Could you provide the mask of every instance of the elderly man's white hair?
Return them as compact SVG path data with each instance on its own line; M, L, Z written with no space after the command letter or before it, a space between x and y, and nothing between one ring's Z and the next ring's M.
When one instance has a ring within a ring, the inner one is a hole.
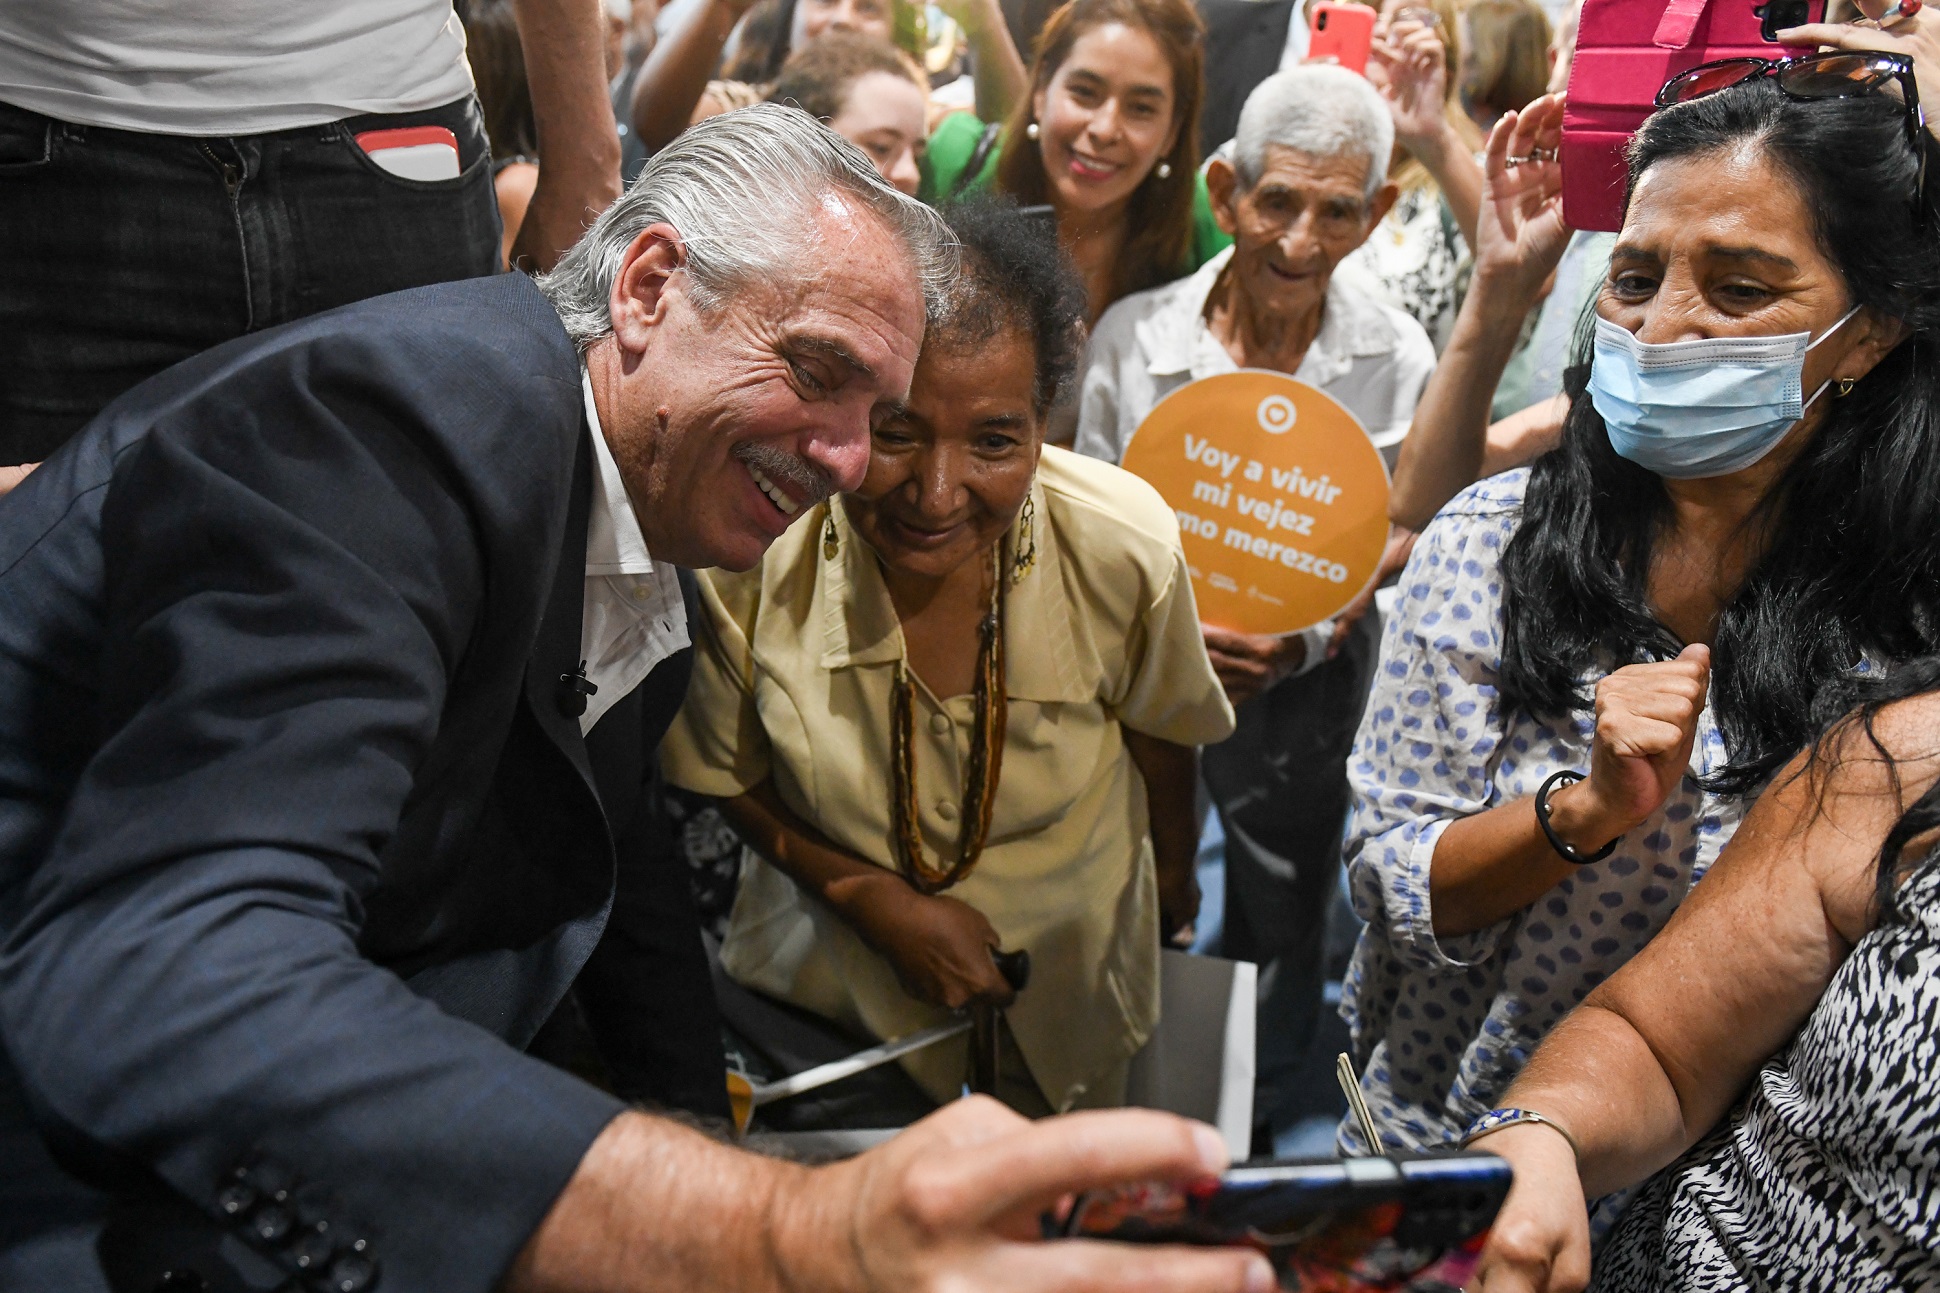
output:
M1383 99L1362 76L1332 64L1306 64L1269 76L1254 89L1241 110L1235 139L1233 164L1242 188L1251 189L1265 172L1267 147L1277 145L1316 158L1352 155L1367 158L1366 196L1371 199L1385 181L1394 138L1393 120Z
M581 348L611 333L610 296L627 248L642 231L659 222L673 226L683 241L691 298L704 314L717 311L737 287L789 277L818 247L822 232L820 216L832 195L875 216L905 248L914 266L929 318L937 317L956 268L954 241L936 212L889 186L862 152L799 109L763 103L714 117L688 130L654 155L628 190L536 284L556 309L567 332ZM827 248L828 255L843 256L843 248Z

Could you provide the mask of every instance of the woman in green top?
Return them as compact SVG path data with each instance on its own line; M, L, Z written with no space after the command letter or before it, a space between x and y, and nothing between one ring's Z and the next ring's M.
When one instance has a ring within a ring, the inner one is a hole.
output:
M992 186L1026 205L1049 205L1055 213L1060 238L1083 274L1091 323L1117 299L1190 273L1231 242L1215 224L1198 166L1197 120L1203 95L1203 26L1190 0L1071 0L1052 15L1040 34L1031 72L1031 93L996 134L965 113L946 119L930 140L924 197L937 200Z

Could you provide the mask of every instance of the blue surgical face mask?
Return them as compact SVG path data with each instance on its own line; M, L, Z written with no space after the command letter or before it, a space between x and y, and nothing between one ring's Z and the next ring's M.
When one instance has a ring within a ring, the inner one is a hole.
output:
M1627 329L1598 317L1589 391L1616 453L1661 476L1682 479L1722 476L1751 466L1769 453L1826 389L1823 383L1808 400L1801 395L1805 355L1857 313L1857 305L1815 340L1805 332L1778 336L1722 337L1658 344L1641 342Z

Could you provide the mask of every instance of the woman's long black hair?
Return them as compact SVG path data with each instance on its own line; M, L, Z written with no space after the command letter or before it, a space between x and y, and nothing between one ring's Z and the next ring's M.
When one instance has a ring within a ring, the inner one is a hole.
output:
M1824 763L1857 753L1857 740L1843 740L1856 730L1892 770L1892 785L1899 787L1898 760L1874 730L1880 711L1897 701L1940 691L1940 656L1931 656L1903 663L1875 683L1858 708L1834 726L1815 748L1805 771L1825 772ZM1882 924L1904 919L1906 913L1897 899L1901 883L1923 864L1931 865L1940 854L1940 850L1930 850L1922 857L1906 858L1906 846L1940 828L1940 781L1935 782L1903 812L1884 840L1877 859L1875 909Z
M1710 784L1721 793L1747 793L1882 680L1881 666L1940 653L1940 232L1931 185L1915 211L1915 154L1907 145L1904 107L1888 95L1808 102L1791 99L1765 78L1658 112L1638 132L1629 155L1631 183L1656 163L1754 146L1804 193L1819 244L1842 275L1854 301L1906 322L1911 333L1843 398L1832 400L1821 426L1750 519L1767 539L1762 555L1722 610L1714 637L1711 697L1729 758ZM1505 634L1499 684L1503 707L1554 719L1592 704L1581 683L1586 672L1675 654L1682 645L1647 604L1652 545L1670 520L1670 499L1659 476L1616 455L1589 398L1586 335L1565 384L1572 400L1560 445L1532 468L1521 525L1504 550Z

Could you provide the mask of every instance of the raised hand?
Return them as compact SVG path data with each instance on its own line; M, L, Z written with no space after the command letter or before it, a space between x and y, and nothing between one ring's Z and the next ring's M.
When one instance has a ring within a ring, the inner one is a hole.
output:
M1394 121L1397 141L1414 154L1439 148L1449 128L1446 117L1447 75L1446 48L1436 27L1405 19L1387 28L1370 46L1369 80L1386 100Z
M1560 148L1564 97L1551 94L1534 101L1520 112L1506 112L1492 128L1485 151L1483 191L1474 256L1476 277L1490 279L1533 299L1558 264L1571 234L1562 217Z
M1402 9L1398 21L1378 23L1366 70L1367 79L1385 99L1392 117L1398 143L1428 170L1467 244L1473 246L1483 176L1468 144L1449 121L1447 98L1449 78L1445 40L1430 9Z
M1595 700L1596 725L1588 779L1557 790L1551 797L1552 821L1563 838L1587 854L1645 821L1665 803L1687 769L1708 687L1710 667L1709 647L1697 643L1685 648L1675 660L1624 666L1598 682Z

